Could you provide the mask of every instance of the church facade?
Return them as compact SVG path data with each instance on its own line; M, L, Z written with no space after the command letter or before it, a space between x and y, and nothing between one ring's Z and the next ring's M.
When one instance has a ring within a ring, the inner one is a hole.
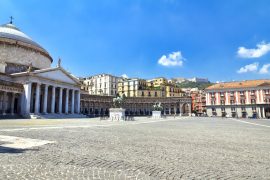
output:
M29 117L43 116L48 117L67 116L76 117L76 113L79 117L80 109L80 88L81 84L78 79L61 67L61 60L59 60L57 67L51 67L53 60L52 58L46 50L17 28L12 22L0 26L0 117L15 116Z

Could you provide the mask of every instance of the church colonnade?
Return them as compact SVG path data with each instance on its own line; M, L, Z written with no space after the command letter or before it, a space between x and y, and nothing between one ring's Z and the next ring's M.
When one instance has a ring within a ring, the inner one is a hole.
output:
M21 93L16 92L0 91L0 111L1 115L8 115L8 114L12 115L16 114L20 112L20 108L19 104Z
M43 84L38 82L28 82L23 85L24 87L24 93L22 103L23 109L21 113L25 115L33 113L36 114L59 113L59 114L63 113L68 114L80 113L80 91L78 90L64 87L51 85L47 84Z

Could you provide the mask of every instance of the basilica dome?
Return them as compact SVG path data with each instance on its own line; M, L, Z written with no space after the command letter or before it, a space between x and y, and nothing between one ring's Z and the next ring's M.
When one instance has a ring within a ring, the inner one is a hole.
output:
M46 50L24 33L19 29L12 23L5 24L0 26L0 62L2 66L0 68L2 72L4 63L4 72L9 74L19 72L25 71L31 65L35 69L42 69L49 68L52 62L52 58Z

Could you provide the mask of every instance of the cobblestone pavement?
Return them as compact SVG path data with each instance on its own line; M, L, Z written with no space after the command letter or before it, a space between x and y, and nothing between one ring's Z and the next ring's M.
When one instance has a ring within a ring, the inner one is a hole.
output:
M131 122L110 122L91 119L63 121L49 120L49 124L38 125L29 123L26 125L17 121L13 121L13 126L6 121L0 122L0 135L14 136L53 141L57 143L22 150L2 149L0 142L0 179L117 179L194 179L270 179L270 120L241 120L213 118L181 117L174 119L168 119L161 121L144 118ZM260 126L255 124L264 124Z

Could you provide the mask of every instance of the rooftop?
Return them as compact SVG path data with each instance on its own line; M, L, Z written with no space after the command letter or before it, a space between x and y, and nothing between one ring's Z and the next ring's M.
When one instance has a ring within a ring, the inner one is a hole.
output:
M261 86L270 86L270 80L246 80L244 81L228 82L215 84L205 89L208 90L212 90L225 89L229 89L246 88L251 88Z

